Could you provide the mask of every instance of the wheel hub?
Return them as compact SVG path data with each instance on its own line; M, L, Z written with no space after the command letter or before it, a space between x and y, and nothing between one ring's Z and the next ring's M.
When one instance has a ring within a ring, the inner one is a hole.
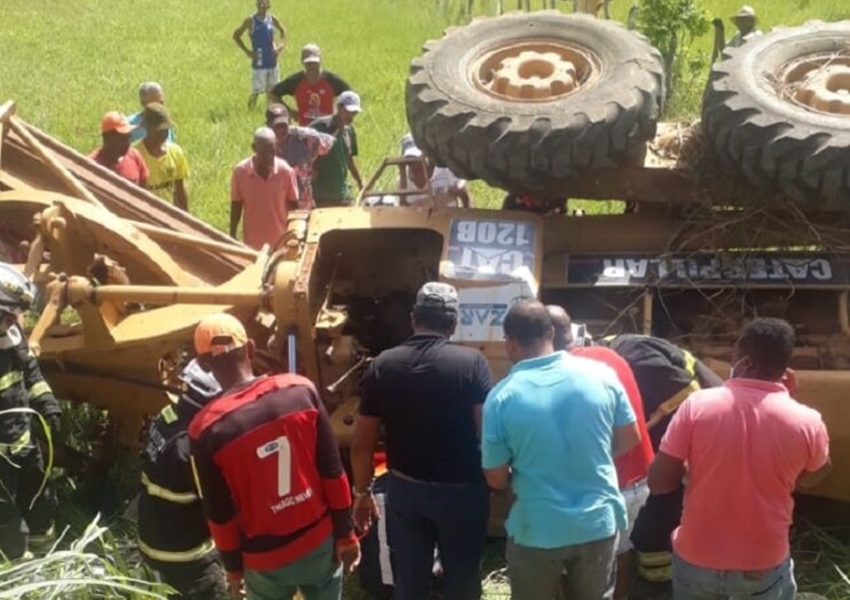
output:
M474 62L471 73L474 83L484 92L496 97L517 102L536 102L552 100L575 92L598 75L599 70L592 54L587 50L558 41L542 40L504 46L486 51Z
M782 70L779 80L784 98L810 111L839 116L850 116L850 58L845 54L828 53L805 56L786 64Z
M579 85L576 79L576 68L572 62L553 52L542 53L533 51L525 51L516 56L505 58L494 74L491 89L497 93L519 100L528 99L545 99L559 96L575 90Z
M818 70L810 74L806 79L801 82L801 86L795 94L797 101L817 111L846 115L850 115L850 66L844 65L833 65Z

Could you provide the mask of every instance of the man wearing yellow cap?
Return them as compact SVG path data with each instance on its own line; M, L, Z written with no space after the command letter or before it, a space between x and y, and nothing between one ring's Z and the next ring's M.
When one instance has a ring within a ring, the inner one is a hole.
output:
M234 593L238 593L244 581L249 597L288 600L298 590L306 600L340 600L343 570L350 571L359 563L360 549L350 516L351 494L327 413L312 382L296 374L255 377L251 366L256 349L239 320L222 312L202 319L195 332L195 347L200 365L212 373L225 391L221 397L204 408L193 420L189 429L192 457L207 519Z

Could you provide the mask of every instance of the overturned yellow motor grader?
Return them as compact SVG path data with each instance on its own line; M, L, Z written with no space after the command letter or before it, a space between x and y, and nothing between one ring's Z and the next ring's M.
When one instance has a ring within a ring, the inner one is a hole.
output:
M407 110L413 136L430 160L462 174L532 195L626 200L639 206L630 214L573 217L520 211L355 206L290 213L286 234L274 247L257 252L124 181L16 117L13 102L0 107L0 243L4 260L15 262L38 283L43 307L29 338L58 397L94 404L111 412L126 443L136 442L142 423L177 391L175 373L192 357L192 331L203 315L224 309L242 318L260 347L258 370L296 369L315 382L331 414L341 446L349 445L358 402L359 379L370 359L410 334L409 311L421 283L439 278L458 287L462 308L456 341L482 350L498 378L508 370L500 323L513 302L532 297L563 305L596 335L636 332L671 338L725 374L734 340L743 322L755 314L788 318L799 334L795 360L801 400L822 411L830 432L835 470L814 495L850 501L850 405L846 397L850 384L850 232L842 206L845 183L829 188L826 202L805 206L780 191L761 191L702 157L711 146L697 130L665 125L656 137L664 79L655 52L633 34L610 23L545 13L541 15L511 15L470 25L429 44L410 69ZM541 107L591 96L611 77L626 91L619 109L584 107L584 132L578 117L558 126ZM455 69L469 67L465 102L448 102L432 78L452 78L443 49ZM412 192L375 189L384 179L379 171L360 198ZM631 46L612 44L609 58L595 40L624 35ZM539 90L539 82L565 72L572 83ZM405 169L418 159L391 159L381 167ZM482 109L469 108L476 93L487 101Z

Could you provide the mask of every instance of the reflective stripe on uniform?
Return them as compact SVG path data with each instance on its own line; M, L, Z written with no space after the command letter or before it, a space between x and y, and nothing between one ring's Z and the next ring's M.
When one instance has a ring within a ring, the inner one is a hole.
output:
M679 408L684 401L694 392L699 391L701 387L696 377L696 359L689 351L682 349L684 364L684 368L691 377L691 381L683 388L678 392L660 404L647 420L647 428L651 429Z
M199 500L198 495L192 492L176 492L169 490L150 481L146 473L142 472L141 479L141 483L149 495L163 499L167 501L179 504L190 504Z
M11 371L0 377L0 393L23 381L23 372L19 371Z
M652 582L666 582L671 580L672 576L672 569L671 565L672 559L672 552L637 552L639 566L638 570L641 577L646 580Z
M46 382L42 381L36 383L28 389L31 398L37 398L44 395L52 393L50 386Z
M0 443L0 455L9 454L14 455L19 453L29 446L31 441L31 433L29 429L26 429L18 439L10 443Z
M149 546L140 539L138 541L139 549L143 554L152 559L168 563L183 563L203 559L206 555L215 550L214 542L210 539L199 546L185 551L168 551L156 549Z
M162 417L166 424L171 424L177 421L178 416L172 405L167 405L161 412Z

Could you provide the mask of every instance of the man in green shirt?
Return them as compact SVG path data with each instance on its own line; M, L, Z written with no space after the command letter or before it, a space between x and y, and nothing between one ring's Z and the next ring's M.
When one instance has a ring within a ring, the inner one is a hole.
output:
M345 91L338 97L336 113L332 116L324 117L315 120L308 126L322 133L334 135L336 142L328 153L316 162L313 184L313 193L315 204L318 208L351 204L352 199L348 178L349 171L360 189L364 186L354 158L358 155L356 134L353 125L354 117L362 110L359 96L354 91Z

